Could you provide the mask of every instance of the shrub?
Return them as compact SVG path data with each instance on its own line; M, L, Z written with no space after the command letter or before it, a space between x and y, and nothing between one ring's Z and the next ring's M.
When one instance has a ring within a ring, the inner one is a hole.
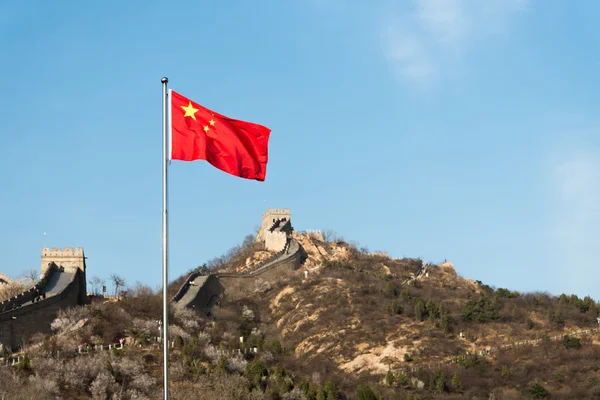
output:
M440 317L440 326L444 333L447 334L451 333L453 330L456 322L453 317L449 314L442 314Z
M329 400L339 400L340 396L339 390L335 384L332 380L327 380L325 383L324 388L323 388L326 394L326 399Z
M572 303L579 309L581 313L585 313L589 311L591 309L595 308L595 303L593 299L589 296L586 296L583 300L579 299L575 295L575 299L577 299Z
M552 310L551 309L548 313L548 321L553 324L558 325L563 325L565 321L562 313L560 310L557 313Z
M266 351L270 352L277 355L278 354L283 354L283 350L282 346L280 342L276 340L271 340L273 341L268 341L264 342L263 346L263 350Z
M203 346L207 346L210 342L211 341L211 337L209 333L203 331L198 334L198 341L199 345Z
M229 360L227 357L223 356L221 356L217 364L216 369L219 372L223 372L221 373L227 372L227 371L229 367Z
M483 322L481 323L499 319L499 314L497 304L493 300L488 297L480 296L480 298L476 300L474 299L468 301L462 316L465 321Z
M511 369L508 366L504 365L501 369L501 376L504 377L509 377L512 373Z
M51 329L60 333L72 328L80 321L89 317L90 315L89 311L84 307L78 307L72 307L61 309L57 312L57 317L51 324Z
M26 353L23 358L19 361L16 367L17 367L17 370L22 371L30 371L31 369L31 361Z
M451 383L453 388L457 391L461 390L462 388L462 386L460 376L458 373L455 373L452 378L452 379Z
M523 389L522 390L522 394L528 397L536 399L543 398L545 398L549 396L549 392L538 382L534 382L534 383L527 387Z
M581 342L579 338L573 337L568 335L564 335L562 339L562 343L564 347L568 349L572 348L579 349L581 346Z
M191 359L204 359L204 349L206 346L205 342L201 342L200 340L195 337L192 337L189 342L185 343L182 348L182 355Z
M528 317L526 320L527 327L529 330L533 329L535 325L533 321Z
M384 291L383 289L384 294L388 297L395 297L397 294L397 288L395 284L391 282L388 282L385 286Z
M410 300L410 294L408 290L407 289L403 289L400 293L400 296L402 300L404 303L408 303Z
M394 384L395 380L393 372L390 370L389 369L385 377L385 381L386 385L391 386Z
M448 391L448 387L446 381L446 377L444 373L443 374L441 370L437 369L434 374L430 376L429 386L431 390L432 389L435 390L440 393Z
M120 302L120 306L128 313L132 316L143 319L155 321L161 317L162 301L160 294L156 293L149 287L137 282L136 285L128 290L128 296L124 297Z
M498 288L496 291L496 296L500 298L515 298L519 296L519 293L517 292L512 292L509 290L505 288Z
M255 317L254 312L245 305L244 304L242 313L241 318L243 321L250 322L254 321Z
M399 386L403 387L407 385L409 381L408 377L404 374L401 372L400 372L395 376L395 380Z
M399 304L397 300L393 300L389 306L388 307L388 314L390 315L394 315L401 314L402 310L402 308L400 304Z
M485 357L477 355L478 354L468 354L463 356L459 357L459 363L464 369L473 368L483 365L487 363L487 359Z
M356 394L356 399L359 400L379 400L382 398L368 386L364 385L360 385L357 387Z
M430 320L433 320L438 317L439 313L439 307L437 303L431 298L429 298L425 305L425 308Z
M262 349L265 342L264 338L261 333L257 330L253 330L249 336L248 337L247 342L246 342L249 347L255 347L260 348Z
M425 303L422 298L418 298L414 300L414 312L415 320L420 321L422 320L425 312Z
M111 398L113 394L117 392L118 386L116 382L114 377L106 372L101 372L95 379L92 384L90 389L93 399L104 399Z
M259 384L263 377L266 377L268 374L268 370L265 364L260 359L256 359L249 363L246 369L246 373L249 380L253 383L256 388Z

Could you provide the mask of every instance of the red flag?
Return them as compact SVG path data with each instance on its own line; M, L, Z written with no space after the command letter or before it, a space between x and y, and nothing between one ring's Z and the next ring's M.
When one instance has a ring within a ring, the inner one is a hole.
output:
M233 119L210 110L171 90L171 124L172 128L171 151L171 159L184 161L205 160L215 167L223 171L239 177L261 181L265 180L268 157L268 142L271 130L264 126L249 122Z

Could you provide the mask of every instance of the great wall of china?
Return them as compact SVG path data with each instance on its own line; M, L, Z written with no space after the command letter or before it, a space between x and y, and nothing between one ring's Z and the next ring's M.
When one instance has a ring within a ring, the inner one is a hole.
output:
M86 259L83 248L43 248L40 269L40 279L34 286L11 298L0 303L0 343L13 350L19 349L34 333L49 333L51 324L60 309L88 303L86 273ZM187 307L209 314L214 305L223 300L234 300L250 294L274 281L285 271L298 269L306 258L306 254L298 242L292 238L291 214L289 209L269 209L262 215L262 224L256 240L264 243L266 249L275 253L253 269L240 274L215 272L209 275L191 274L172 300L176 307ZM11 279L0 273L0 285L10 284Z
M306 258L306 253L302 247L291 235L293 228L291 224L291 214L289 209L269 209L262 215L262 224L256 238L257 241L264 241L266 249L276 253L251 270L247 270L242 273L221 273L217 271L208 275L191 274L186 280L172 300L177 307L188 307L209 314L214 306L222 300L235 300L247 296L273 282L286 271L297 270Z
M81 305L87 302L86 290L85 257L82 248L64 248L43 248L41 258L40 279L34 286L19 294L0 303L0 343L15 350L24 343L34 334L39 332L46 333L50 332L50 324L55 319L59 309L77 305Z
M0 303L0 344L16 350L24 344L31 335L39 332L46 333L50 332L50 325L60 309L88 303L86 288L86 258L82 248L43 248L40 269L40 280L31 288L5 301ZM238 273L229 273L216 271L207 275L196 273L189 275L172 300L174 307L185 307L210 315L214 306L224 301L236 300L260 291L275 281L287 272L297 270L305 261L307 254L300 244L292 236L291 214L289 209L270 209L263 213L261 227L256 237L257 241L264 242L265 249L274 253L254 268ZM478 350L440 358L437 362L415 362L392 370L396 372L417 372L419 368L434 369L459 363L463 358L473 355L486 357L498 352L517 349L523 346L537 346L545 341L539 338L507 344L482 348ZM417 272L401 283L402 287L414 281L428 277L430 265L424 265ZM585 336L600 332L600 328L569 332L570 336ZM4 359L0 365L16 365L20 356L16 355L11 358ZM12 283L12 279L0 272L0 286ZM564 337L560 335L546 338L546 340L560 340ZM112 345L100 346L100 350L110 349ZM114 348L123 348L122 344L113 344ZM320 232L314 232L322 240Z

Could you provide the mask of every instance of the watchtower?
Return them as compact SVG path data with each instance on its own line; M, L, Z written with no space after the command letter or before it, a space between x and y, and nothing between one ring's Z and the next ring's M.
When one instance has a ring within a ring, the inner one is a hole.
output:
M54 262L57 266L66 268L64 270L71 270L77 268L81 270L85 275L85 268L86 270L85 262L86 258L84 254L83 248L43 248L42 251L41 261L40 276L43 276L50 263Z
M291 213L290 209L282 209L272 208L265 211L262 216L262 224L256 238L257 241L265 241L265 235L278 219L281 220L291 221Z

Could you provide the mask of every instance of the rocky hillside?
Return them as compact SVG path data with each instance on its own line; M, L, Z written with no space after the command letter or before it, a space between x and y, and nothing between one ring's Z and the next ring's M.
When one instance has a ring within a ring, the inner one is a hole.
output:
M598 354L598 305L592 298L562 295L557 298L546 293L519 293L503 288L496 289L474 280L460 277L451 263L424 266L419 259L392 259L383 254L371 254L341 242L324 242L312 236L295 234L295 238L301 243L309 255L305 268L282 278L278 286L247 301L248 306L257 311L260 318L259 329L280 340L293 356L289 358L290 368L309 378L315 371L323 376L335 376L351 388L359 381L382 383L387 378L390 382L379 390L391 397L398 387L423 386L414 393L424 395L430 388L439 395L462 394L468 392L465 382L453 389L452 378L470 377L474 372L462 364L473 362L486 364L485 374L491 374L488 381L474 377L472 392L481 395L493 390L518 397L539 379L543 387L561 393L572 393L574 381L552 380L557 376L532 374L526 368L556 370L558 365L548 365L552 358L561 359ZM592 368L579 376L580 385L594 391L596 370ZM445 376L443 385L438 377L434 387L425 375L437 373ZM525 361L520 357L531 352L536 355ZM507 363L507 358L515 358L515 363ZM574 398L581 398L581 392L575 392ZM505 379L509 368L512 379ZM550 348L555 355L549 356Z
M342 241L323 241L321 236L293 234L309 255L303 267L295 271L283 272L276 283L235 302L224 302L209 318L186 310L172 310L171 338L175 346L171 355L173 398L266 399L400 399L463 398L474 399L565 398L577 399L594 398L600 394L598 304L593 299L567 295L553 296L546 293L520 293L460 277L452 264L424 265L420 259L393 259L382 253L370 253ZM32 338L15 367L0 367L0 398L97 399L160 399L161 371L156 322L160 317L160 294L140 285L129 290L130 296L119 301L95 301L92 305L62 312L53 324L55 334ZM244 271L271 255L248 237L242 245L202 267L230 271ZM95 350L99 344L115 343L124 338L124 348L110 351ZM87 344L89 349L80 354L77 346Z

